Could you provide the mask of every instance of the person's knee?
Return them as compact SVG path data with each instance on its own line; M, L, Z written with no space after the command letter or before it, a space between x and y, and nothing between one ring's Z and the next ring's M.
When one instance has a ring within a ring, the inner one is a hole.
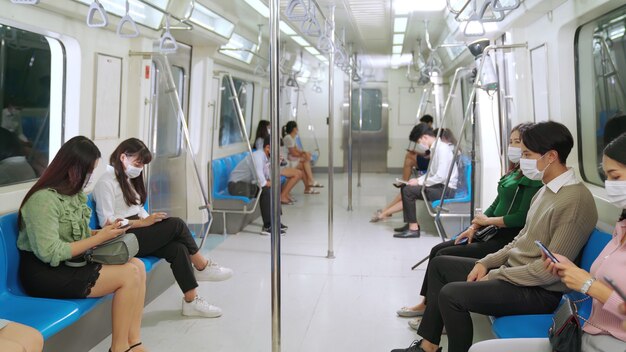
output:
M135 288L142 284L143 280L142 281L143 275L139 267L133 263L130 262L121 266L121 273L123 282L123 286ZM144 268L144 274L145 272L145 266Z
M33 331L29 336L28 342L25 347L27 352L39 352L43 350L44 340L42 334L38 331L34 329L33 330Z
M146 269L145 265L143 261L137 258L132 258L130 262L132 264L137 267L138 271L138 274L143 278L145 278L146 274Z
M5 339L4 338L0 338L0 350L4 352L30 352L25 347L18 343L14 341Z
M443 312L447 308L452 308L456 310L464 310L463 300L464 296L463 292L466 284L465 282L453 282L445 285L441 290L439 294L438 301L440 309Z

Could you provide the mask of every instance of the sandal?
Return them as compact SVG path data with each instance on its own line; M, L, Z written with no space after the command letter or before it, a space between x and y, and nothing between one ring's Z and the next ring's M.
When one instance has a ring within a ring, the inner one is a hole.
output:
M284 205L292 205L295 204L291 201L281 201L281 204Z
M131 346L130 347L126 352L130 351L135 347L142 345L142 342L139 342Z
M304 194L320 194L320 192L315 190L309 189L310 190L306 190L305 189Z
M309 185L309 187L321 188L325 187L323 185L316 182L316 183Z

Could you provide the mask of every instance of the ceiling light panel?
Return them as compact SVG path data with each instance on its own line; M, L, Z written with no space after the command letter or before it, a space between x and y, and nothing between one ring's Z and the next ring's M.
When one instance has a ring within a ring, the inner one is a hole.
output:
M393 44L396 45L402 45L404 41L405 38L405 34L394 34L393 37Z
M300 36L292 36L291 39L293 39L295 42L304 47L310 46L310 45L305 39Z
M156 30L160 28L164 15L160 12L136 0L129 0L129 13L133 20L141 24ZM99 0L106 11L115 15L121 18L126 14L125 0ZM167 8L169 0L147 0L145 1L163 10ZM89 6L93 3L93 0L77 0Z
M443 11L446 7L446 0L393 0L393 7L395 15L407 15L413 12L436 12Z
M297 35L297 34L288 24L283 21L280 21L279 26L280 30L285 34L289 36Z
M316 48L311 46L306 46L308 47L303 48L313 55L315 55L315 56L320 54L320 53Z
M258 13L264 17L269 18L269 8L260 0L244 0L247 4L257 11Z
M226 38L230 38L234 30L234 24L221 16L202 5L197 2L190 17L190 21L195 24Z
M394 45L392 48L392 53L395 54L401 54L402 52L402 45Z

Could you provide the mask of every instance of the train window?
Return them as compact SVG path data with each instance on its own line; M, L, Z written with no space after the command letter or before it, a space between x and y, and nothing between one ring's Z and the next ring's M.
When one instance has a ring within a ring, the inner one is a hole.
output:
M363 104L362 115L362 131L380 131L382 128L382 93L380 89L362 89L362 100ZM353 104L356 108L352 110L352 130L359 130L360 117L359 100L359 89L354 89L352 96Z
M250 64L253 57L253 53L256 49L257 45L236 33L233 33L228 43L220 47L220 53L244 62Z
M62 89L62 84L63 68L65 60L61 43L57 40L39 34L0 24L0 186L25 182L39 177L48 165L50 154L54 152L60 143L62 134ZM51 94L51 81L55 87L53 94ZM51 102L54 108L50 110Z
M230 144L242 142L243 138L238 116L236 102L233 98L235 93L237 95L248 135L250 135L252 127L252 111L254 92L254 84L237 78L233 78L236 92L233 93L230 87L229 76L222 77L221 93L219 141L219 146L225 146Z
M576 71L579 147L581 174L587 182L602 185L604 177L600 168L603 148L613 139L621 133L626 132L626 93L625 89L626 68L626 7L621 7L580 27L577 31L575 40L576 50Z
M131 16L136 22L156 30L160 29L163 18L163 13L154 9L149 5L143 3L137 0L129 0L129 12ZM105 10L122 18L126 14L125 0L100 0ZM142 0L163 10L166 10L170 0ZM89 6L93 3L93 0L77 0Z

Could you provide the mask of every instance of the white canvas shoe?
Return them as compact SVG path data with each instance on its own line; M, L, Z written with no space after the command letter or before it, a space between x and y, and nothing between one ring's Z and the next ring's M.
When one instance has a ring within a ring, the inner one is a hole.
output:
M218 307L210 304L202 298L197 296L192 302L186 302L183 297L182 304L182 315L186 316L195 317L193 316L200 317L215 318L222 315L222 310Z
M195 277L199 281L223 281L228 279L232 277L233 273L232 269L220 266L218 263L209 260L208 265L202 270L198 270L194 268Z

